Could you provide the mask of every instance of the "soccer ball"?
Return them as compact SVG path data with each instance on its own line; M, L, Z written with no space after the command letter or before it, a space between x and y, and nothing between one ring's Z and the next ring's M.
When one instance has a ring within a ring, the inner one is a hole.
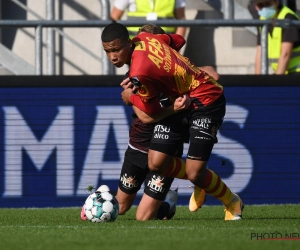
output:
M101 192L97 190L96 192L88 196L88 197L85 202L84 206L85 214L88 220L92 222L113 222L118 217L119 211L119 206L118 202L114 196L108 191Z

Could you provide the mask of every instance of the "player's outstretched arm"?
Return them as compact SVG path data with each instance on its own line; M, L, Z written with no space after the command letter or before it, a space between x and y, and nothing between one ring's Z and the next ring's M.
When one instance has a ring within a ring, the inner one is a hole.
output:
M135 106L134 105L132 106L136 114L141 121L146 124L148 123L152 123L157 122L175 113L188 109L191 103L191 101L187 94L181 97L178 97L175 101L171 106L162 108L160 113L153 115L151 115L147 114Z

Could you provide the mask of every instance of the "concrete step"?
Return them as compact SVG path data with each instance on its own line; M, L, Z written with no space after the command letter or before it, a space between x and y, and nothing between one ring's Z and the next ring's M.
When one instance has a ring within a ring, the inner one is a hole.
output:
M13 73L8 70L1 65L0 66L0 75L13 75Z
M3 66L15 75L33 75L35 71L34 70L34 66L33 66L23 59L17 55L12 51L0 43L0 62L2 66Z

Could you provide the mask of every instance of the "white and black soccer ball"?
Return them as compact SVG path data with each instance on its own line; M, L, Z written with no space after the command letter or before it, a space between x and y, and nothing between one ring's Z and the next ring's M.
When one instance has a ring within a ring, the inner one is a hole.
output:
M99 192L101 191L96 191L96 192L90 195L89 195L84 204L85 214L88 220L92 222L111 222L115 221L118 216L119 212L119 205L117 200L109 191Z

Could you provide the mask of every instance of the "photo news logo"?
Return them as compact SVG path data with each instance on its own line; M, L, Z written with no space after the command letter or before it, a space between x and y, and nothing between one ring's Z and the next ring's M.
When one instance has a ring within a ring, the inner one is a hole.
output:
M286 233L274 232L272 233L251 233L250 238L252 240L300 240L300 233Z

